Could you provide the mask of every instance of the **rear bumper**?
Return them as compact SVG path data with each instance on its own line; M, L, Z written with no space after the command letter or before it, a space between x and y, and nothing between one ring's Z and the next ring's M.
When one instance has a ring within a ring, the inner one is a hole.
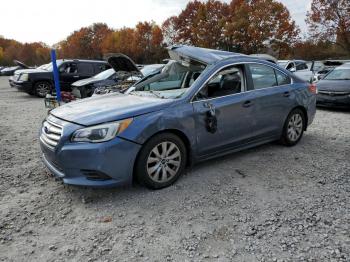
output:
M102 187L113 187L131 184L132 180L134 162L141 146L135 143L118 138L105 143L68 143L56 149L51 149L40 139L41 150L43 154L42 159L45 165L54 176L62 180L66 184L81 186ZM104 179L96 178L91 178L89 174L102 174Z

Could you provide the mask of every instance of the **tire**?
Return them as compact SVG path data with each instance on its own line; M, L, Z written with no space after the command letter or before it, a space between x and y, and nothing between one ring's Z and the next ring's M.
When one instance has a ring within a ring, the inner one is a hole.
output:
M35 83L33 92L34 94L35 95L41 98L45 98L47 94L49 94L52 88L51 84L48 82L44 81L40 81L40 82Z
M282 135L280 141L283 145L289 146L293 146L297 144L301 139L303 135L305 128L306 123L306 119L305 115L303 111L299 109L293 109L289 114L285 122Z
M167 187L174 183L178 179L185 169L187 158L187 153L186 148L182 140L177 136L171 133L162 133L153 137L144 144L137 158L135 168L135 173L137 180L140 184L152 189L159 189Z

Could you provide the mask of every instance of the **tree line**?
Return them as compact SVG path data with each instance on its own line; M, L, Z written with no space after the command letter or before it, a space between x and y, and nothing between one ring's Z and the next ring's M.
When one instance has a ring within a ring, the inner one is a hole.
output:
M301 37L300 30L291 17L289 10L281 3L274 0L233 0L229 3L213 0L209 0L205 2L195 0L188 3L179 15L168 18L161 26L153 22L140 22L133 28L112 29L103 23L96 23L73 32L64 40L54 45L60 58L104 59L106 54L115 53L123 53L129 56L138 63L158 63L167 57L166 46L177 44L184 44L250 54L255 53L269 53L280 59L301 58L305 60L350 57L350 0L313 0L310 10L307 15L306 20L308 27L308 38ZM0 64L5 65L11 64L14 58L30 65L39 65L49 61L49 53L50 47L43 43L20 43L14 40L5 39L0 37Z

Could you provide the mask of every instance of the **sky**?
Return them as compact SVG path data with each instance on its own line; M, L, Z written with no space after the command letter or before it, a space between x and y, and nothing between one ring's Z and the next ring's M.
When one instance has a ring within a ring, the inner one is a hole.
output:
M115 28L128 27L133 27L140 21L154 21L159 25L170 16L179 14L190 0L102 0L98 1L94 0L62 0L55 2L51 0L17 0L15 1L2 1L0 8L1 9L0 24L0 36L24 42L31 42L40 41L52 45L64 39L72 32L79 29L84 26L88 26L95 22L102 22L107 23L109 27ZM287 6L293 18L304 34L306 32L305 17L307 11L310 7L311 0L278 0Z

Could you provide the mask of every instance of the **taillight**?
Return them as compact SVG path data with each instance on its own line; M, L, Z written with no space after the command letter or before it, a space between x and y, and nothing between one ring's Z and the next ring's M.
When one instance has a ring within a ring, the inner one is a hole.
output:
M318 93L316 84L313 83L309 85L308 88L311 93L316 94Z

